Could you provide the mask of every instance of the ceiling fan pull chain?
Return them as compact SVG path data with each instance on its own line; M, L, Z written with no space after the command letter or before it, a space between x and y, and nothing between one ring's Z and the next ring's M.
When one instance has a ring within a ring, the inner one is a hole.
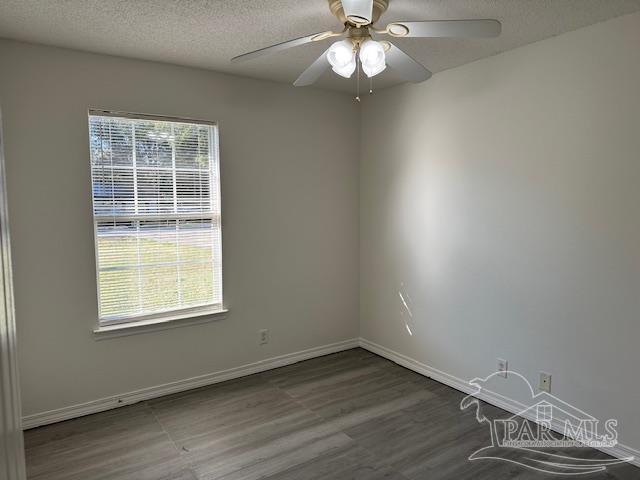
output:
M357 51L356 52L356 62L357 70L356 74L357 90L355 99L358 103L359 102L361 101L359 93L360 93L360 62L358 58Z
M373 88L372 84L373 80L373 77L369 77L370 83L369 94L372 95L373 93Z

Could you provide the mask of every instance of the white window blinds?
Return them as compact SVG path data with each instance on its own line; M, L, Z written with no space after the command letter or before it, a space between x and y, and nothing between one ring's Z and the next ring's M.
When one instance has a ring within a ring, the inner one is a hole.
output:
M217 132L216 125L142 116L118 115L103 112L90 112L89 121L94 218L98 280L99 314L101 322L132 321L141 318L160 316L169 312L222 308L221 233Z

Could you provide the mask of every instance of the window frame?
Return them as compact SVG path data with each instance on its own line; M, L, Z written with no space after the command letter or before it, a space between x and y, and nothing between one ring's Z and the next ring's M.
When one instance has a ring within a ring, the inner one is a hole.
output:
M100 268L98 242L98 224L102 218L95 214L95 197L91 151L89 151L89 162L91 190L91 204L94 242L97 306L98 310L97 326L93 333L107 334L105 336L121 336L120 330L133 330L133 327L142 327L149 331L175 327L169 323L203 323L202 317L207 315L222 319L228 311L224 305L222 249L222 220L219 141L219 127L217 122L190 118L95 109L89 109L87 117L88 128L93 116L121 118L134 120L142 120L200 125L209 127L210 188L217 191L215 198L211 198L212 211L210 215L211 220L218 223L219 242L211 247L215 249L213 263L214 284L217 277L220 288L220 302L165 310L154 313L103 318L101 311ZM142 221L150 219L167 220L175 220L208 217L198 213L176 213L172 214L144 214L122 215L123 218L128 217L133 221ZM219 266L216 270L216 255L219 260ZM89 137L88 145L92 143Z

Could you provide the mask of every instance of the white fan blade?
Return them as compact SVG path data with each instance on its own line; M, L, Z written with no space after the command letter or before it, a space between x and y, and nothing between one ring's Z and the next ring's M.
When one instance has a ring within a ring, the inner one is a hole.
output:
M315 83L324 72L330 68L330 64L327 58L328 48L323 54L310 65L298 78L294 83L294 86L298 87L307 86Z
M373 0L342 0L342 4L345 15L348 20L356 24L366 25L371 23L373 6Z
M397 72L403 79L411 82L418 83L429 79L433 74L422 65L398 48L389 42L385 42L391 46L386 53L386 61L387 65Z
M334 32L321 32L291 40L267 47L261 49L237 56L231 59L231 62L236 62L250 60L261 56L270 54L316 41L322 40L327 38Z
M432 38L439 37L496 37L500 35L501 31L501 22L491 19L483 19L481 20L445 20L441 21L393 22L387 26L388 33L393 36L404 37L428 37Z

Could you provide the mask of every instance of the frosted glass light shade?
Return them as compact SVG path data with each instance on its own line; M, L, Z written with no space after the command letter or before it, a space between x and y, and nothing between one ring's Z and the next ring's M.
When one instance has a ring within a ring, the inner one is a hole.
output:
M356 58L351 41L347 40L343 40L335 43L330 47L327 54L327 58L334 72L346 78L350 78L356 67Z
M371 40L367 40L362 45L360 49L360 62L361 60L363 70L368 77L372 77L384 71L386 67L384 48L381 43Z

